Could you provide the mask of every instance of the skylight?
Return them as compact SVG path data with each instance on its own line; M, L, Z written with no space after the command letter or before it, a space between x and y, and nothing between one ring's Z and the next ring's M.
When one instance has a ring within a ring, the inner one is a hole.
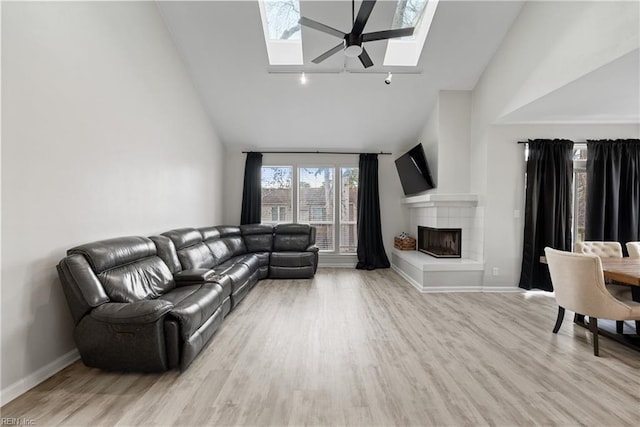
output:
M423 16L423 12L428 0L399 0L397 4L392 27L393 29L402 28L408 28L417 26L419 19Z
M439 0L399 0L397 5L393 23L393 28L405 28L414 26L415 30L413 36L399 39L391 39L388 43L383 65L388 66L417 66Z
M298 22L300 18L300 4L299 0L259 0L259 5L263 26L264 34L270 65L302 65L303 61L301 35L300 26Z

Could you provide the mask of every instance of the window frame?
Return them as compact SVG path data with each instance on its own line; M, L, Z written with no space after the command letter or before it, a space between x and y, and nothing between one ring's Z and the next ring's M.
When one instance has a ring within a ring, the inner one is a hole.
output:
M290 160L274 159L273 162L263 162L262 168L276 168L274 167L292 168L292 181L291 185L292 197L292 223L316 224L325 223L334 227L333 240L333 250L320 250L320 253L328 255L351 256L355 256L356 252L341 252L340 232L342 223L340 216L339 207L341 203L341 187L337 187L337 184L342 185L342 168L349 168L359 170L358 159L351 161L327 161L309 162L305 161L301 162ZM325 222L318 221L310 222L306 222L299 221L299 172L300 168L329 168L333 169L333 222L329 221ZM271 225L276 223L261 220L261 223ZM340 174L339 178L335 174Z

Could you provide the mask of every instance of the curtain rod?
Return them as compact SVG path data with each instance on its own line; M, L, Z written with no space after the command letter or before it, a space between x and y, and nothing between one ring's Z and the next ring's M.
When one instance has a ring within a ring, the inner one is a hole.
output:
M575 144L587 144L587 141L571 141ZM519 141L516 143L521 144L525 144L531 142L529 141ZM553 142L553 140L548 140L551 142Z
M256 152L264 154L327 154L348 155L371 154L388 155L392 155L392 153L385 152L373 153L348 152L322 151L242 151L242 153L247 153Z

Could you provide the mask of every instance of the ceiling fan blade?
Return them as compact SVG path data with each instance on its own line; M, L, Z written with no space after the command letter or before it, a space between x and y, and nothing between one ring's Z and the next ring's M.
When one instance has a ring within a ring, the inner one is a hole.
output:
M345 35L346 34L336 29L331 27L308 18L302 17L299 20L299 24L335 36L335 37L344 38Z
M336 46L312 60L313 63L318 64L331 56L344 49L344 43L341 43Z
M365 26L369 18L373 8L375 6L376 0L363 0L351 32L353 34L358 35L362 34Z
M415 29L413 28L406 28L390 30L380 31L368 33L363 34L362 42L381 40L393 38L404 37L413 35Z
M358 57L360 60L365 69L372 66L374 64L373 63L366 50L363 48L362 52Z

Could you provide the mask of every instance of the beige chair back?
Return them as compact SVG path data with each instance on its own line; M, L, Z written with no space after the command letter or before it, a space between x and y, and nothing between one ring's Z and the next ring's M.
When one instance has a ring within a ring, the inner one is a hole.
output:
M610 257L623 258L622 246L619 242L599 241L584 241L574 243L574 253L591 254L600 257Z
M640 258L640 242L627 242L626 245L629 255L630 258Z
M562 307L581 314L598 318L617 320L628 320L631 315L631 307L613 297L606 288L600 259L597 255L573 253L555 250L547 247L545 253L557 302Z

